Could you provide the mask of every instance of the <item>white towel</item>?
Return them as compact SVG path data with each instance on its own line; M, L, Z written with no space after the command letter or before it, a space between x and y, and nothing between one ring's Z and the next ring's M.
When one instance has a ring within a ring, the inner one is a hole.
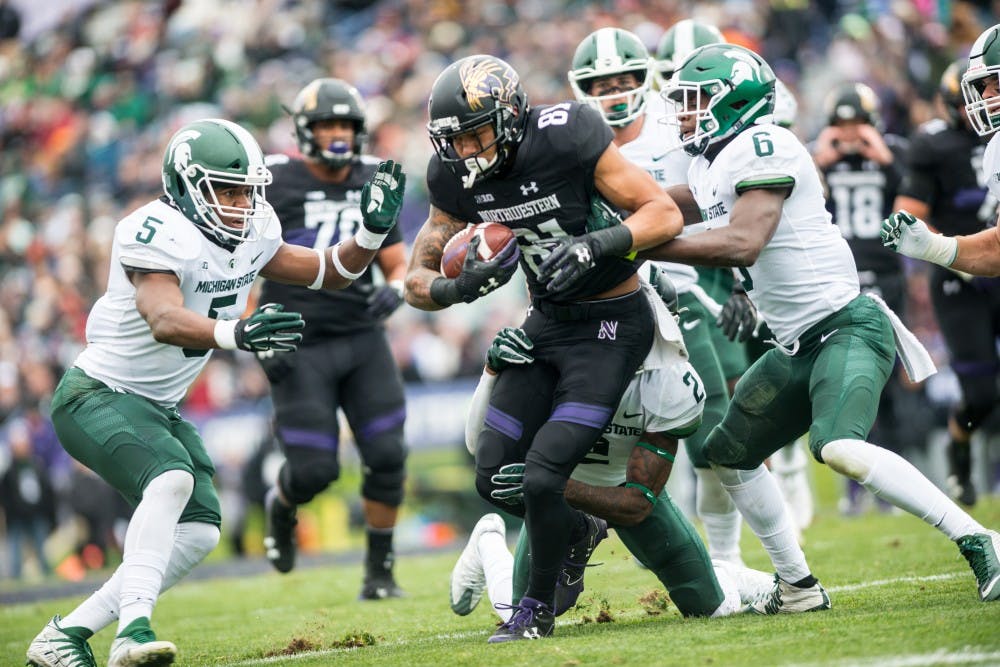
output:
M929 353L913 333L909 331L898 317L878 295L871 293L864 293L868 298L872 299L887 316L891 323L897 347L897 352L909 378L914 382L919 382L936 373L937 369Z
M671 364L687 360L688 355L679 326L654 288L647 283L645 279L641 279L641 285L653 311L655 321L654 338L651 349L643 363L644 369L651 369L662 368Z

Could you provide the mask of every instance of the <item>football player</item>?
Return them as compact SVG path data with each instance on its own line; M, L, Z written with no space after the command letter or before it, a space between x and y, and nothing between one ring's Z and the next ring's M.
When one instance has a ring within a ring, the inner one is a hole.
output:
M267 522L265 545L267 557L279 572L288 572L294 567L296 507L311 500L340 476L338 408L342 408L355 438L362 463L362 504L366 522L367 552L360 599L396 598L401 592L393 577L393 531L402 499L406 450L403 436L405 407L402 377L394 362L382 323L402 302L402 281L407 267L401 233L394 227L378 250L375 261L385 280L377 287L369 270L343 291L317 292L272 281L264 282L261 300L279 302L302 313L307 323L299 349L295 353L260 358L270 383L275 412L275 432L286 459L265 502ZM291 110L297 142L303 159L277 155L266 158L274 178L267 197L282 223L282 236L288 243L322 250L352 236L362 223L359 193L378 165L377 160L363 153L367 135L364 103L356 88L337 78L319 78L306 85L296 96Z
M573 506L603 517L617 532L630 551L660 579L683 616L722 616L737 612L744 603L771 589L772 576L738 567L726 560L712 562L694 528L664 490L679 439L698 428L706 395L698 387L698 375L683 353L685 346L678 326L648 285L644 287L664 334L645 361L642 370L634 376L606 430L571 475L564 495ZM473 611L485 588L504 623L511 621L510 599L518 599L526 588L525 575L530 557L523 527L513 560L505 547L503 520L493 513L480 519L451 574L451 609L462 616ZM466 445L474 455L491 391L497 375L513 365L532 363L532 345L521 329L502 329L487 354L487 366L470 406ZM523 466L513 464L502 469L497 477L503 488L493 493L511 503L518 501L523 478L518 472ZM557 594L555 614L565 612L576 600L576 596L562 600ZM654 284L662 284L659 269L654 269Z
M363 224L355 235L332 248L313 250L282 242L279 222L265 199L265 187L272 179L258 144L246 129L227 120L209 119L186 124L173 135L164 154L162 171L164 196L129 213L115 228L107 292L92 308L87 323L87 346L61 380L52 398L52 419L62 445L76 459L102 477L136 507L125 536L123 562L103 587L63 618L53 617L27 648L27 663L36 667L95 666L88 638L117 619L119 628L111 646L109 667L172 664L177 650L173 643L157 639L149 623L159 594L179 581L214 548L219 538L220 506L212 481L214 467L194 426L180 416L177 406L215 349L281 353L295 350L304 324L300 315L277 304L262 305L243 317L256 276L319 288L340 290L362 274L398 218L405 181L398 164L383 162L362 189Z
M894 312L902 313L906 302L907 283L901 257L882 246L879 236L881 222L891 211L904 172L907 144L905 139L882 131L878 98L872 89L863 83L850 82L839 85L830 92L824 102L827 124L810 147L814 161L824 177L829 192L827 207L854 255L860 286L863 292L871 291L879 295ZM902 439L903 408L900 402L903 387L898 373L893 372L882 395L871 439L901 454L906 444ZM848 477L841 510L852 515L860 512L863 489Z
M1000 69L1000 26L993 26L976 39L967 62L963 58L950 66L943 75L939 93L948 111L948 121L932 121L922 127L914 139L911 165L894 213L882 225L882 241L900 253L938 264L931 276L931 297L939 325L949 349L952 367L960 382L963 397L949 415L949 488L963 504L973 505L978 497L972 480L970 437L994 410L999 400L997 385L1000 366L996 345L1000 330L1000 274L1000 234L996 226L996 208L1000 193L1000 142L994 137L984 149L980 138L994 133L1000 125L1000 93L997 89Z
M599 527L568 505L562 494L566 480L608 423L628 383L650 348L654 336L650 309L639 288L635 261L626 256L674 237L682 228L679 210L648 173L626 161L612 141L612 132L598 111L575 101L530 108L517 74L509 64L491 55L468 56L447 67L433 85L429 106L429 132L436 149L427 169L430 214L415 240L406 281L406 301L421 309L435 310L482 297L510 279L519 262L527 278L533 304L522 327L534 343L534 364L511 369L496 381L477 456L477 490L491 501L492 478L505 463L525 462L525 509L532 554L530 583L512 625L499 629L495 637L513 639L552 634L555 586L569 543L588 539ZM471 222L497 221L513 229L516 239L489 261L478 261L474 238L459 277L442 278L439 269L444 243ZM598 194L620 209L632 212L621 224L589 230L586 222L592 201Z
M982 600L1000 599L999 534L980 525L901 456L865 441L875 416L879 394L893 367L897 348L914 381L922 379L935 370L926 351L885 304L874 295L861 296L853 255L826 210L820 178L808 151L790 131L772 123L774 75L769 65L754 52L736 45L707 45L691 55L671 81L665 95L677 104L682 147L696 157L689 171L688 185L670 189L694 232L641 254L648 258L739 267L748 295L774 335L774 346L742 376L722 423L709 434L705 452L748 523L763 543L779 575L771 594L751 605L761 615L829 609L830 599L811 572L782 505L781 492L763 470L763 462L775 449L809 431L809 447L817 460L856 480L877 496L921 518L953 540L974 570Z
M634 33L616 28L603 28L587 36L577 47L568 77L577 100L598 109L614 132L614 143L626 159L646 170L662 189L685 182L691 157L681 151L671 151L670 147L678 142L677 134L667 125L668 115L673 113L673 105L667 107L658 95L650 95L651 72L663 72L652 67L647 49ZM676 289L684 341L692 364L703 381L705 404L702 426L684 440L685 450L696 471L696 513L704 524L710 556L742 565L739 543L742 518L703 455L703 443L708 433L720 422L728 401L728 390L713 340L714 319L706 303L712 300L697 286L698 272L685 264L657 263L666 272ZM678 23L664 38L662 42L680 41L684 26ZM712 26L698 26L706 32Z

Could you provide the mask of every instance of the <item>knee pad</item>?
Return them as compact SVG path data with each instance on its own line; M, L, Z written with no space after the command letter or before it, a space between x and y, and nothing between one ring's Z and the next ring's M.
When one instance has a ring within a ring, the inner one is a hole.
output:
M278 480L281 491L285 498L296 505L307 503L316 495L321 492L332 482L339 478L340 468L335 452L301 448L286 447L286 461L281 469Z
M817 454L831 469L863 484L869 477L876 459L876 446L861 440L839 439L825 444Z
M991 400L984 401L979 397L971 397L967 396L963 401L953 412L953 417L956 422L961 428L970 433L976 431L992 412L996 404L996 398L995 394Z
M747 464L746 457L747 453L745 447L736 441L719 425L712 429L705 441L703 448L703 455L712 467L721 466L729 468L745 468Z
M176 509L178 515L184 509L194 490L194 476L186 470L167 470L150 481L143 491L143 499L156 497L158 501Z
M367 499L386 504L392 507L398 507L402 502L407 452L399 433L399 437L388 437L380 436L365 444L363 450L364 465L363 470L362 496Z

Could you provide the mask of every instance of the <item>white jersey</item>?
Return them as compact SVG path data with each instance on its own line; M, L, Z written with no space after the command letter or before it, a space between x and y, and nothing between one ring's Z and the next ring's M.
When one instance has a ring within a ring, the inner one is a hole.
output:
M701 155L693 161L689 173L689 185L702 214L703 223L688 226L688 233L726 226L739 192L759 185L788 183L793 188L783 207L778 226L753 266L739 269L747 288L748 295L782 346L792 346L802 333L822 319L840 310L860 293L855 261L849 247L826 209L822 186L815 166L806 149L793 133L776 125L762 125L741 132L711 160Z
M647 96L642 128L638 137L618 148L629 162L646 170L663 189L686 182L688 169L692 158L683 150L678 148L680 140L677 125L664 123L674 115L673 104L668 105L658 94L651 93ZM678 293L686 293L697 280L698 276L693 266L677 263L655 262L668 273Z
M115 230L107 291L95 304L89 315L86 329L87 345L74 364L85 372L115 390L141 395L163 406L174 406L182 399L210 357L210 350L190 350L155 341L149 326L136 307L136 291L123 266L173 272L179 279L185 308L214 319L237 319L244 313L253 283L261 268L269 262L282 243L280 225L276 217L271 217L257 240L240 243L232 253L211 242L180 211L157 199L134 211L118 223Z

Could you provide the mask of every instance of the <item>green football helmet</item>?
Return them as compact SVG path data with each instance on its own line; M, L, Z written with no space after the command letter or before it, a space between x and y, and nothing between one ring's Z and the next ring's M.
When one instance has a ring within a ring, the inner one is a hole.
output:
M662 36L655 52L653 70L653 76L659 90L664 90L674 72L694 49L710 44L722 43L726 41L721 32L715 26L690 19L686 19L676 23L669 29Z
M256 238L261 224L272 214L265 197L265 188L272 180L259 145L249 132L235 123L220 119L206 119L186 124L173 135L164 154L162 169L163 188L167 196L189 220L223 245L231 245ZM247 186L251 188L250 208L221 205L215 191L227 186ZM239 224L226 224L225 218L238 218Z
M982 33L971 47L968 68L962 78L962 89L967 115L974 130L981 136L986 136L1000 129L1000 95L984 99L983 94L988 78L1000 76L1000 24L993 26Z
M611 126L623 126L632 122L644 112L646 104L646 95L650 89L650 69L651 63L648 51L640 39L632 33L619 28L603 28L588 35L577 47L568 78L576 99L597 109ZM635 87L627 90L616 88L602 95L592 95L592 87L596 80L617 75L632 73L639 84ZM604 105L610 102L610 108Z
M662 95L677 105L678 124L692 115L696 116L695 130L685 137L682 132L681 145L690 156L702 154L713 144L730 138L756 123L773 121L775 89L775 76L770 66L757 54L741 46L729 44L712 44L694 50L675 73Z

